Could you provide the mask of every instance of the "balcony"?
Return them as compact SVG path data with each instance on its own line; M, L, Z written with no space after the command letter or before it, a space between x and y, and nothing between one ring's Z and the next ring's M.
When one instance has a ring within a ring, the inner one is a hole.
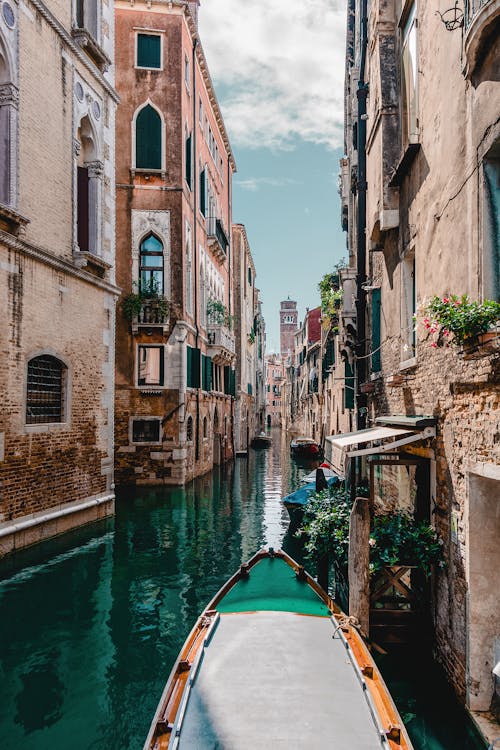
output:
M222 262L226 259L229 242L227 236L220 219L213 217L208 217L207 222L207 235L209 248L210 248L220 262Z
M475 72L477 66L483 64L483 60L492 46L492 33L500 18L500 0L465 0L464 7L464 45L465 59L464 64L466 76L470 79Z
M215 364L222 365L226 365L230 364L234 361L236 350L234 334L224 325L215 323L209 323L207 329L208 340L207 353Z
M131 319L132 329L132 333L137 334L141 328L153 329L158 329L163 334L167 332L169 327L169 318L168 303L163 299L149 299L141 302L140 309L134 312Z

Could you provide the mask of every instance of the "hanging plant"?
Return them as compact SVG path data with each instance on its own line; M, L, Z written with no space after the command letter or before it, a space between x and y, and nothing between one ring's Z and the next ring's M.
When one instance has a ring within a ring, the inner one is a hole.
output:
M140 286L137 282L133 282L133 287L138 290L131 293L125 296L122 303L124 315L127 320L131 321L140 315L144 305L149 302L153 306L159 318L163 319L168 316L170 309L169 301L159 292L159 286L157 282L152 281L148 283Z
M468 340L488 332L500 322L500 303L489 299L479 302L471 299L466 295L459 297L455 295L440 297L436 295L425 308L426 315L422 322L424 329L435 336L431 343L433 348L452 345L462 346Z
M230 315L224 303L213 298L209 298L207 302L206 312L207 314L208 322L217 325L224 325L231 329L234 322L234 316Z

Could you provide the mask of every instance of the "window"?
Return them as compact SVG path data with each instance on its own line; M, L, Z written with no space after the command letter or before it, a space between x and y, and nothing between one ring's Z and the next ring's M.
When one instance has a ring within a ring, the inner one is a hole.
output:
M188 186L191 191L192 185L192 137L191 133L186 134L185 145L185 179Z
M206 168L200 171L200 211L206 218L207 191Z
M199 99L199 123L201 128L203 128L203 105L201 97Z
M185 249L186 255L185 259L186 265L186 311L191 315L193 311L193 289L192 266L192 242L191 229L190 225L186 222L186 245Z
M188 416L187 422L186 425L186 438L187 442L192 442L193 440L193 420L192 416Z
M252 270L249 266L248 271L248 283L251 287L252 283Z
M381 341L381 289L373 289L371 296L371 368L372 372L380 372L381 368L381 353L380 349Z
M160 443L161 439L161 431L160 433L161 421L159 418L151 418L147 419L132 419L132 443Z
M62 423L65 418L64 409L65 393L66 367L60 360L50 355L42 355L32 359L28 362L27 381L26 418L26 424L55 423Z
M414 3L410 8L402 33L402 82L403 86L402 107L402 132L404 145L418 142L418 75L417 52L417 28L416 7Z
M160 115L152 106L148 104L141 109L137 115L135 126L135 167L138 169L147 169L162 170L162 123Z
M164 355L163 346L145 346L139 345L138 350L138 385L151 386L164 386Z
M161 54L162 40L160 35L154 35L150 34L138 33L136 39L136 65L138 68L157 69L162 69L161 58Z
M354 375L353 370L349 362L345 360L345 389L343 389L344 393L344 409L354 409Z
M203 420L203 438L206 439L208 435L208 423L206 415Z
M202 390L209 392L212 388L212 363L210 357L202 354Z
M184 74L186 86L187 87L189 92L190 82L190 69L189 60L187 56L185 56L184 65Z
M163 246L159 239L155 235L150 234L141 242L140 249L140 289L142 293L159 294L163 294L164 286L164 269Z
M101 185L103 169L102 162L98 161L97 139L92 125L88 116L84 116L81 121L77 132L78 148L78 160L76 165L77 173L77 222L76 231L79 251L90 252L98 256L100 247L99 236L99 212Z
M484 189L483 196L484 200L483 219L483 269L482 273L484 298L489 299L500 300L500 159L498 155L500 148L500 142L493 147L496 148L496 159L493 154L484 160Z
M9 58L15 60L18 55L8 55L7 50L2 43L2 39L0 35L0 85L2 96L2 106L0 106L0 202L8 206L14 206L16 195L15 177L17 170L13 167L17 158L17 146L16 141L18 130L17 122L18 116L17 96L18 92L17 88L14 84L15 77L15 70L10 69Z
M98 0L77 0L76 9L76 16L78 28L87 30L93 37L97 41L99 41L98 30Z
M401 356L401 360L405 361L414 357L416 353L416 337L414 317L416 313L416 285L415 262L415 253L412 251L407 253L402 262L402 281L401 304L401 341L402 347Z

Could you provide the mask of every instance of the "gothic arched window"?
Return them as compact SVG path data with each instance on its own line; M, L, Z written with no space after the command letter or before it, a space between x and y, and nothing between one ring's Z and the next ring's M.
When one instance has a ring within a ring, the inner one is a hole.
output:
M159 294L163 294L164 288L164 264L163 245L159 239L153 234L149 234L140 244L140 289L142 293Z
M160 115L157 110L148 104L141 109L137 115L135 125L135 167L138 169L147 169L162 170L162 123Z

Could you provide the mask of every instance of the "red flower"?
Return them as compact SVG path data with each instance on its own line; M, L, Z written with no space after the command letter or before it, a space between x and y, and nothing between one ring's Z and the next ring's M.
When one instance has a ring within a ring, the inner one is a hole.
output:
M438 346L436 342L432 342L431 345L433 348L437 348L437 346Z
M447 297L443 297L443 303L447 303L446 304L450 302L450 299Z

